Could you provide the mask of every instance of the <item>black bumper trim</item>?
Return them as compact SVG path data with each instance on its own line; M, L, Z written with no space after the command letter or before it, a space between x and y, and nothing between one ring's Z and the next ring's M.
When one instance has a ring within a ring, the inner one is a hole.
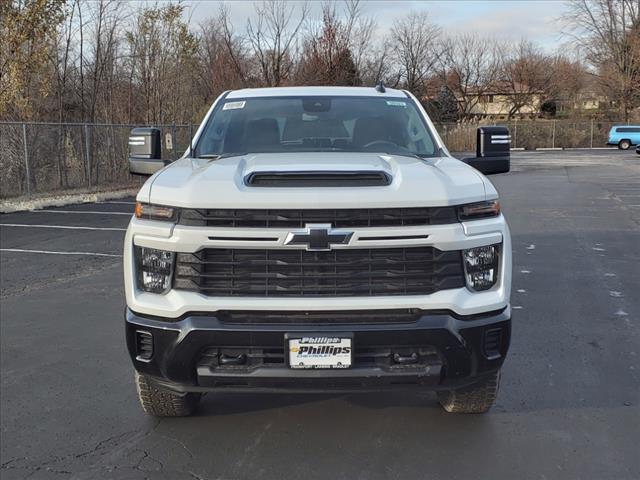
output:
M471 320L480 320L484 318L492 318L506 311L510 311L510 307L506 306L499 309L476 314L462 315L450 310L435 310L405 309L403 310L414 310L418 317L423 316L446 315L458 320L466 321ZM137 317L145 319L158 321L165 325L178 323L190 317L217 317L218 312L187 312L175 318L167 317L163 317L136 312L127 308L127 310ZM344 310L337 311L333 310L324 310L320 311L309 311L312 313L349 313L352 311ZM251 311L254 313L264 312L265 314L272 315L274 311ZM291 313L298 314L305 313L302 311L291 311ZM363 310L354 310L353 312L361 313L366 312ZM223 318L219 319L225 323L233 324L235 322L225 322ZM390 309L391 312L400 311L397 309ZM375 312L385 311L379 309ZM280 313L288 313L286 310ZM357 324L362 322L352 322ZM270 322L264 322L266 325ZM226 311L221 312L226 314Z
M338 324L323 325L277 324L228 324L221 321L213 314L188 316L177 322L145 317L126 310L127 343L134 366L139 372L154 378L158 383L178 391L244 390L259 391L301 391L310 392L383 390L414 386L432 389L441 389L471 383L501 367L509 346L511 325L509 307L503 311L471 320L460 320L449 314L428 312L412 323ZM199 362L204 349L214 346L228 348L249 347L284 348L284 333L303 333L342 332L352 334L355 347L389 346L410 347L429 345L436 350L439 361L417 368L379 368L370 365L343 370L292 370L283 365L231 370L203 367ZM153 357L148 361L142 362L136 359L135 330L150 331L153 337ZM499 354L488 357L485 352L485 331L497 328L502 330Z

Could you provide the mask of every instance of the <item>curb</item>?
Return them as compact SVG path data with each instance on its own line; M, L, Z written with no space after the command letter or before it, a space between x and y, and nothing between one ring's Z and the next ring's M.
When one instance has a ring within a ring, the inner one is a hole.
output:
M573 147L569 148L565 148L565 150L618 150L618 148L616 147Z
M70 194L61 194L54 196L53 195L39 198L16 200L9 199L0 201L0 213L12 213L24 211L35 210L50 207L56 207L74 204L91 203L99 202L107 200L135 196L139 190L139 187L105 192L93 192Z

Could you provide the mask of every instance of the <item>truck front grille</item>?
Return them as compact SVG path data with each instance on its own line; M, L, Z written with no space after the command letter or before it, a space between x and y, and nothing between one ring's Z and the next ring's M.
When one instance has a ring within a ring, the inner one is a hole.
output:
M460 251L441 251L429 246L409 248L361 249L339 249L327 252L283 249L230 249L208 248L193 254L178 253L174 283L174 289L194 291L210 296L291 297L418 295L429 294L440 290L463 287L465 283Z
M379 227L391 227L450 224L458 222L456 207L414 207L410 208L362 209L314 209L310 210L290 209L183 209L178 223L185 225L196 226L243 228L303 228L309 223L331 224L334 228Z

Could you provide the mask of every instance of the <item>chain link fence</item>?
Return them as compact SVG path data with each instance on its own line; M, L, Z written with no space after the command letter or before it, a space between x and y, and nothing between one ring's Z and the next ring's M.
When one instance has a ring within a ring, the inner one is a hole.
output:
M65 123L67 124L0 122L0 198L6 198L78 190L95 191L140 186L140 177L129 174L128 157L128 138L131 129L140 125ZM177 159L188 147L191 133L196 130L194 125L161 125L163 145L163 160Z
M436 128L450 151L455 152L463 152L476 151L476 131L479 126L494 125L506 126L510 130L512 141L511 147L532 150L544 148L605 148L611 126L623 124L619 122L590 120L582 121L560 120L537 120L535 121L504 121L493 123L487 123L437 124Z
M105 124L0 122L0 198L60 193L77 189L96 190L120 189L140 185L140 177L130 175L127 162L128 138L131 129L140 125ZM605 146L609 130L616 122L552 120L497 122L510 128L512 139L512 147L530 150L541 148L593 148ZM452 152L463 152L476 151L476 127L489 124L464 123L460 124L440 124L436 126L445 143ZM159 125L162 132L162 151L164 160L177 159L188 147L195 125Z

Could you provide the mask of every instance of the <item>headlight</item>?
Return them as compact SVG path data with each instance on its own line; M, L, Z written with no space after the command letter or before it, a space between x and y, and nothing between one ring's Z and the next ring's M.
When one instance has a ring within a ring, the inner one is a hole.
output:
M138 288L144 291L154 293L164 293L170 289L173 272L173 268L175 253L161 250L143 247L135 247L135 252L137 272Z
M485 246L463 250L463 257L465 274L467 287L474 291L480 291L487 290L494 286L498 279L498 273L501 244Z
M176 221L177 219L178 209L173 207L147 204L140 202L136 202L135 213L136 218L163 221Z
M495 217L500 214L500 204L498 200L487 201L458 206L458 217L460 221L474 220L478 219Z

